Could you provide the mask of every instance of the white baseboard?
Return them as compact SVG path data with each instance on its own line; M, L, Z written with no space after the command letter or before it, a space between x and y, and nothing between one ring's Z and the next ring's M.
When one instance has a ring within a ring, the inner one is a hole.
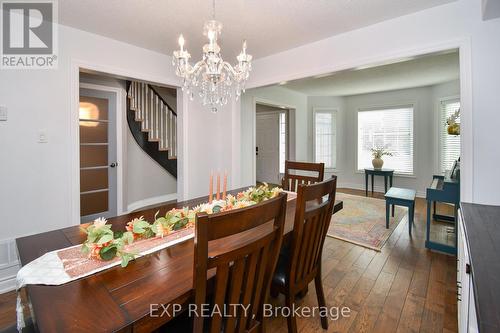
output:
M20 267L18 259L17 250L15 239L0 240L0 294L8 292L16 288L16 274Z
M124 212L124 214L132 212L142 208L145 207L158 204L169 201L176 200L177 200L177 196L176 192L171 194L163 195L144 199L130 203L127 207L127 212Z
M364 184L348 183L338 183L336 188L345 188L352 189L361 190L365 191L365 187ZM385 189L384 190L384 186L379 185L375 185L374 188L375 192L379 192L383 193ZM427 196L426 195L425 191L417 191L416 196L421 198L425 198ZM371 187L369 187L369 194L371 191Z
M0 294L6 293L8 292L16 289L16 278L17 272L20 268L20 264L16 264L16 265L11 267L10 269L6 269L0 270Z

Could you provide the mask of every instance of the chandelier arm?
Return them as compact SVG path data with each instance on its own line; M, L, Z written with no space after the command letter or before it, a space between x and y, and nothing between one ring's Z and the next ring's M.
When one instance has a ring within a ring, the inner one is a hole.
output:
M231 76L235 78L241 74L243 72L235 70L233 66L229 63L226 61L223 62L223 66L231 75Z

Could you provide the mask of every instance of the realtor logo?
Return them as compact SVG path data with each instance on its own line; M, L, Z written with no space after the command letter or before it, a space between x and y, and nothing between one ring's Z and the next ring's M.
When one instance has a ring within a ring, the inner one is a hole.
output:
M24 1L11 1L1 1L2 34L1 35L2 42L1 69L51 69L57 67L57 57L56 53L57 39L57 4L55 0Z

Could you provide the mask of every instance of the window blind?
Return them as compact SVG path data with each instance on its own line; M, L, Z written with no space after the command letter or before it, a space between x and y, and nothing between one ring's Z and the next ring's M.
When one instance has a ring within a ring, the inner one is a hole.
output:
M283 174L285 171L286 149L286 139L287 135L286 126L286 114L287 113L283 112L279 114L279 129L280 133L279 140L279 158L280 170L279 172Z
M314 135L315 145L315 161L318 163L323 162L326 168L336 168L336 112L333 110L322 110L320 111L315 111L314 115L315 137Z
M358 150L357 155L358 171L368 167L372 167L372 154L371 149L383 147L394 154L392 156L383 156L384 163L383 167L394 169L396 173L402 174L413 175L414 171L413 155L414 151L413 122L413 107L400 107L361 111L358 112Z
M454 99L450 100L441 101L440 106L439 133L439 158L438 156L440 171L442 173L451 169L455 160L459 159L460 153L460 136L450 135L447 132L447 126L446 121L449 116L456 112L460 107L460 103L458 99ZM460 117L456 121L460 124Z

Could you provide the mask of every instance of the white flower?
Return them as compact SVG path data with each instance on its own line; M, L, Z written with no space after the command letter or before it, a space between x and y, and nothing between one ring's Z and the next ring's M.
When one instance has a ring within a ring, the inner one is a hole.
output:
M107 222L108 221L104 218L102 217L98 217L100 218L95 219L93 223L93 224L96 230L97 229L98 229L104 226Z

